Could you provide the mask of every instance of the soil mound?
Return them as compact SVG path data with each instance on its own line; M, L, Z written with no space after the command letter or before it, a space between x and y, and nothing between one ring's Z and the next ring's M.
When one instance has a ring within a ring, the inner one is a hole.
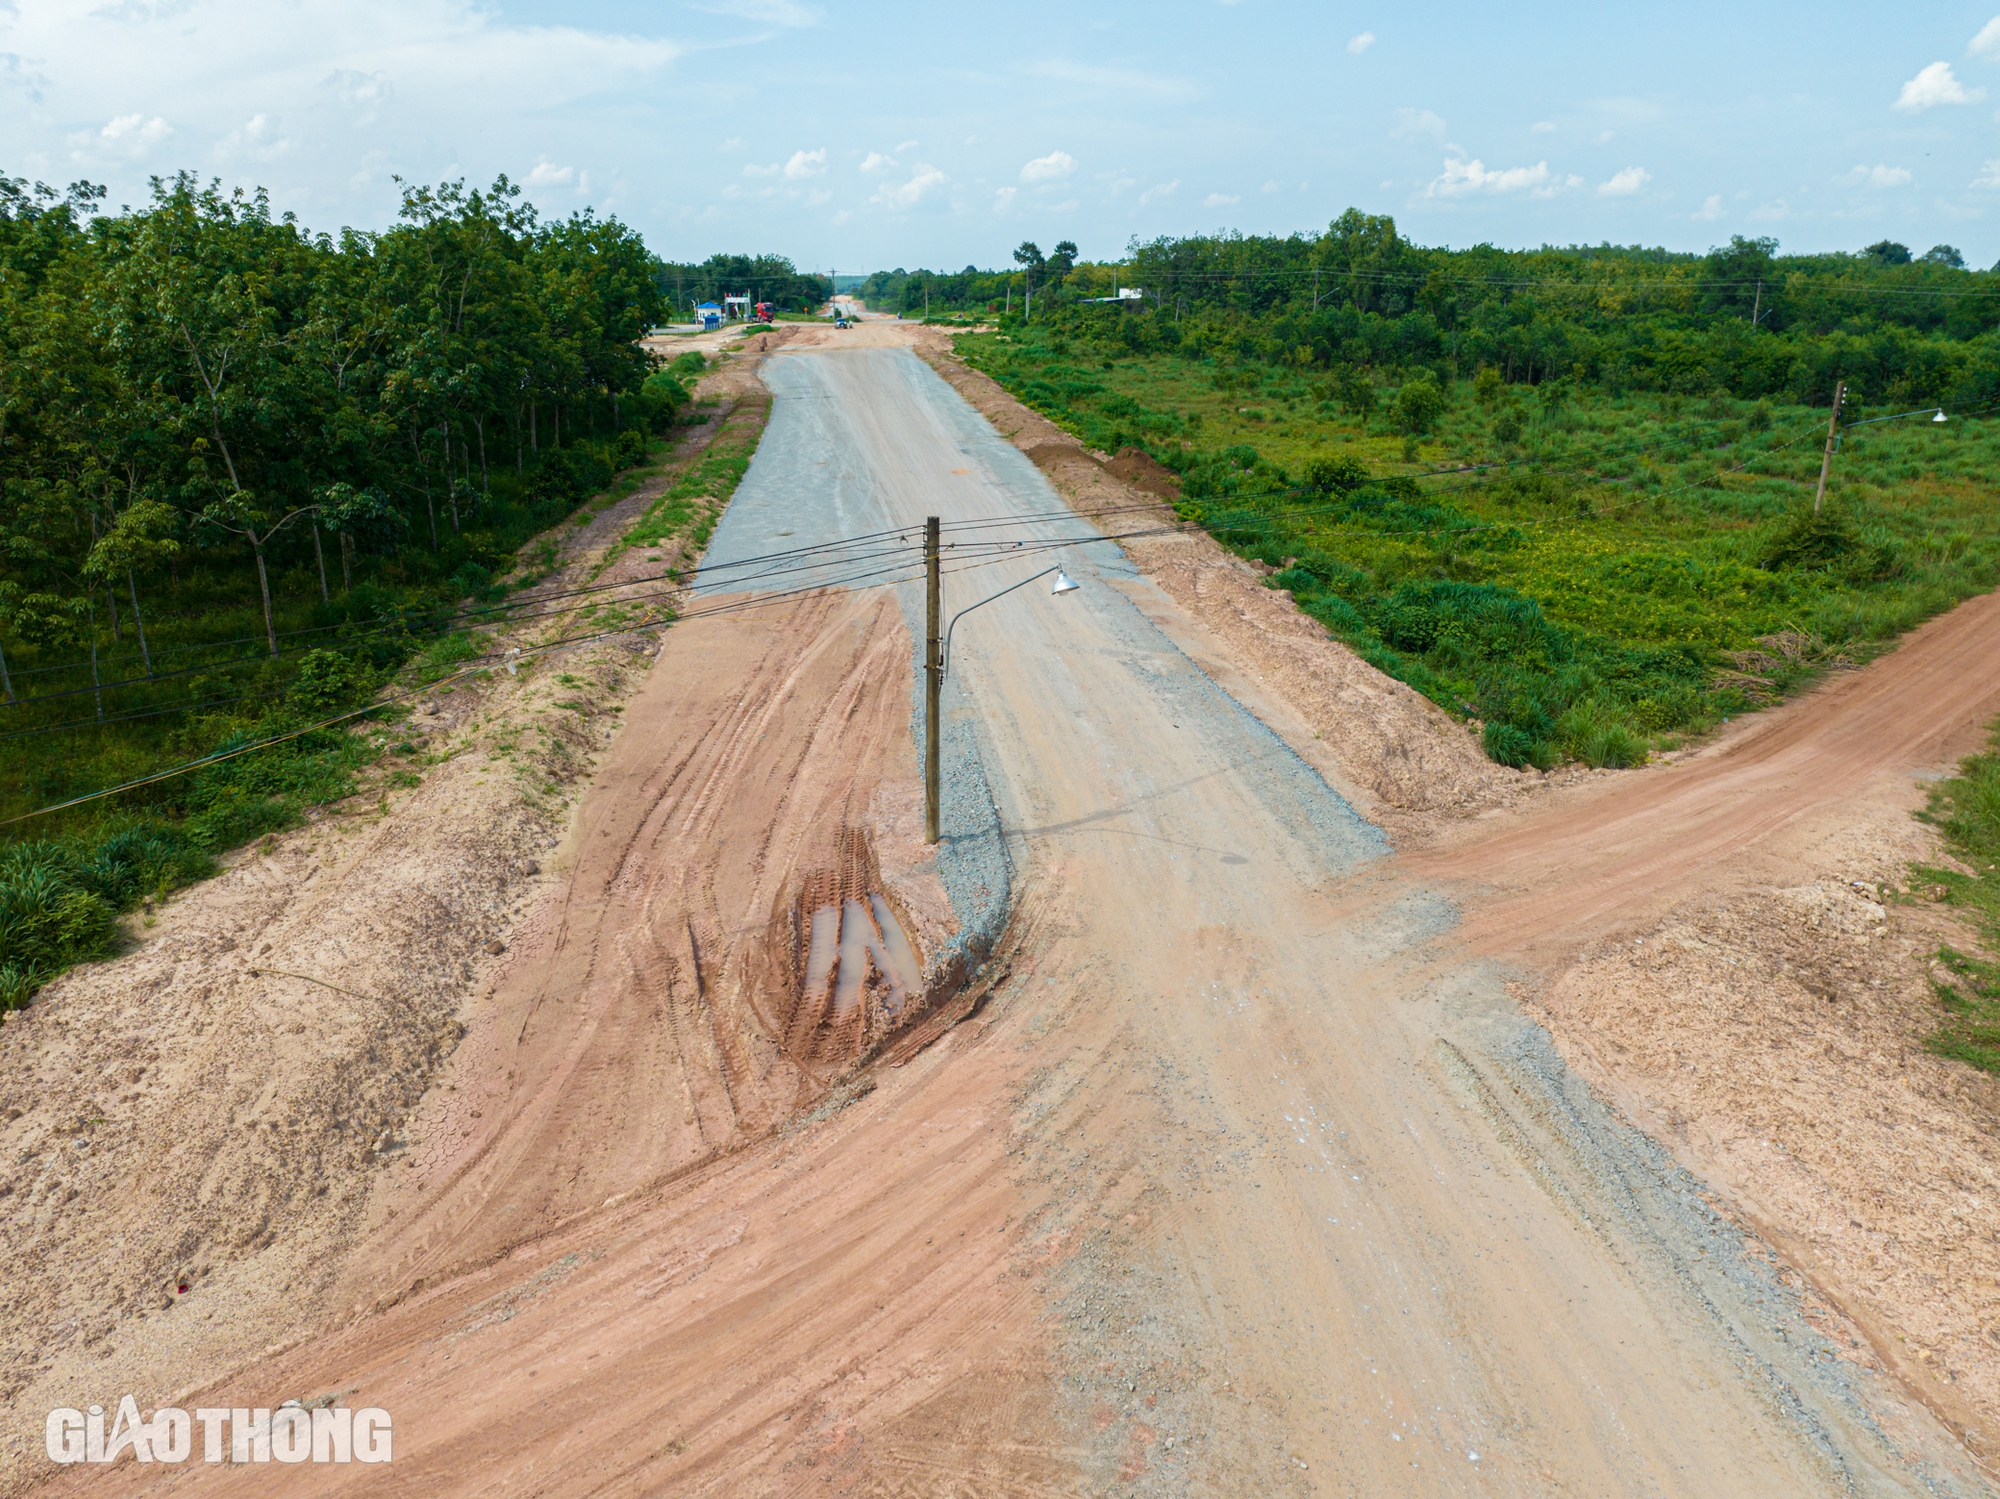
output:
M1119 449L1112 461L1104 466L1106 472L1133 487L1171 503L1180 497L1182 486L1179 476L1143 451L1129 445Z

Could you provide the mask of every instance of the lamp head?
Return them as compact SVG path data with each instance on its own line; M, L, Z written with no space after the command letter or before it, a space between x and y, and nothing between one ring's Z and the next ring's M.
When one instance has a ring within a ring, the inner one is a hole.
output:
M1937 411L1932 420L1934 424L1940 423L1944 423L1948 420L1947 415L1941 407Z
M1078 589L1079 585L1068 577L1065 572L1058 570L1056 578L1051 590L1052 596L1059 596Z

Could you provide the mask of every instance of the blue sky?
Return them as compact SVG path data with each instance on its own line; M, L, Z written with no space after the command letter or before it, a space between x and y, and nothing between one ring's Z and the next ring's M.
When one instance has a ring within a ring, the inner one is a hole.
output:
M1133 235L1317 229L1349 205L1393 214L1408 236L1426 244L1620 242L1700 250L1736 234L1775 236L1791 250L1852 249L1888 236L1921 250L1949 242L1982 268L2000 260L2000 0L1915 7L1686 3L1670 7L1304 4L1280 0L1026 3L1006 8L763 0L690 3L404 0L0 0L0 171L60 183L81 176L109 184L114 202L142 202L148 175L182 169L260 185L312 227L385 226L396 209L393 178L512 175L552 214L591 204L636 226L663 256L774 250L818 270L1002 264L1020 239L1075 239L1089 257L1116 256Z

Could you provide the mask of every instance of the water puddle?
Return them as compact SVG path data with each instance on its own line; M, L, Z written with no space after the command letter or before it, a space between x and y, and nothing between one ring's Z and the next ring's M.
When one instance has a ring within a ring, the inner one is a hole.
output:
M805 992L809 996L824 994L832 983L835 1013L844 1015L858 1006L872 970L887 987L879 1003L886 1016L895 1019L912 996L921 993L921 971L913 949L884 896L872 893L865 900L849 898L837 906L829 905L812 912Z

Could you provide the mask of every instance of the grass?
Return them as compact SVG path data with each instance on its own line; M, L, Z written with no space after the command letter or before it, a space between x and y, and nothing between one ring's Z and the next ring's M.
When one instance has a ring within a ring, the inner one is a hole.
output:
M761 439L767 409L761 402L741 401L733 408L712 440L695 461L669 485L626 534L616 550L659 545L668 540L686 536L695 552L706 546L716 522L748 468Z
M1934 785L1922 818L1940 829L1950 854L1970 872L1952 868L1920 866L1912 870L1912 881L1944 892L1944 899L1969 915L1989 948L2000 948L2000 724L1990 738L1995 748L1961 761L1958 774ZM1986 1071L2000 1073L2000 963L1945 946L1937 953L1937 965L1951 977L1932 981L1943 1011L1942 1022L1927 1040L1930 1050Z
M1276 573L1270 580L1366 659L1482 728L1488 754L1511 765L1631 765L1795 689L1831 664L1860 661L1924 619L2000 582L2000 425L1979 421L1886 423L1851 435L1838 457L1826 515L1809 516L1826 417L1820 412L1714 396L1695 399L1555 384L1536 388L1449 382L1442 416L1420 436L1396 430L1397 389L1360 370L1337 374L1249 357L1237 362L1154 353L1014 325L956 339L960 353L1031 406L1104 453L1138 446L1182 476L1181 514Z

